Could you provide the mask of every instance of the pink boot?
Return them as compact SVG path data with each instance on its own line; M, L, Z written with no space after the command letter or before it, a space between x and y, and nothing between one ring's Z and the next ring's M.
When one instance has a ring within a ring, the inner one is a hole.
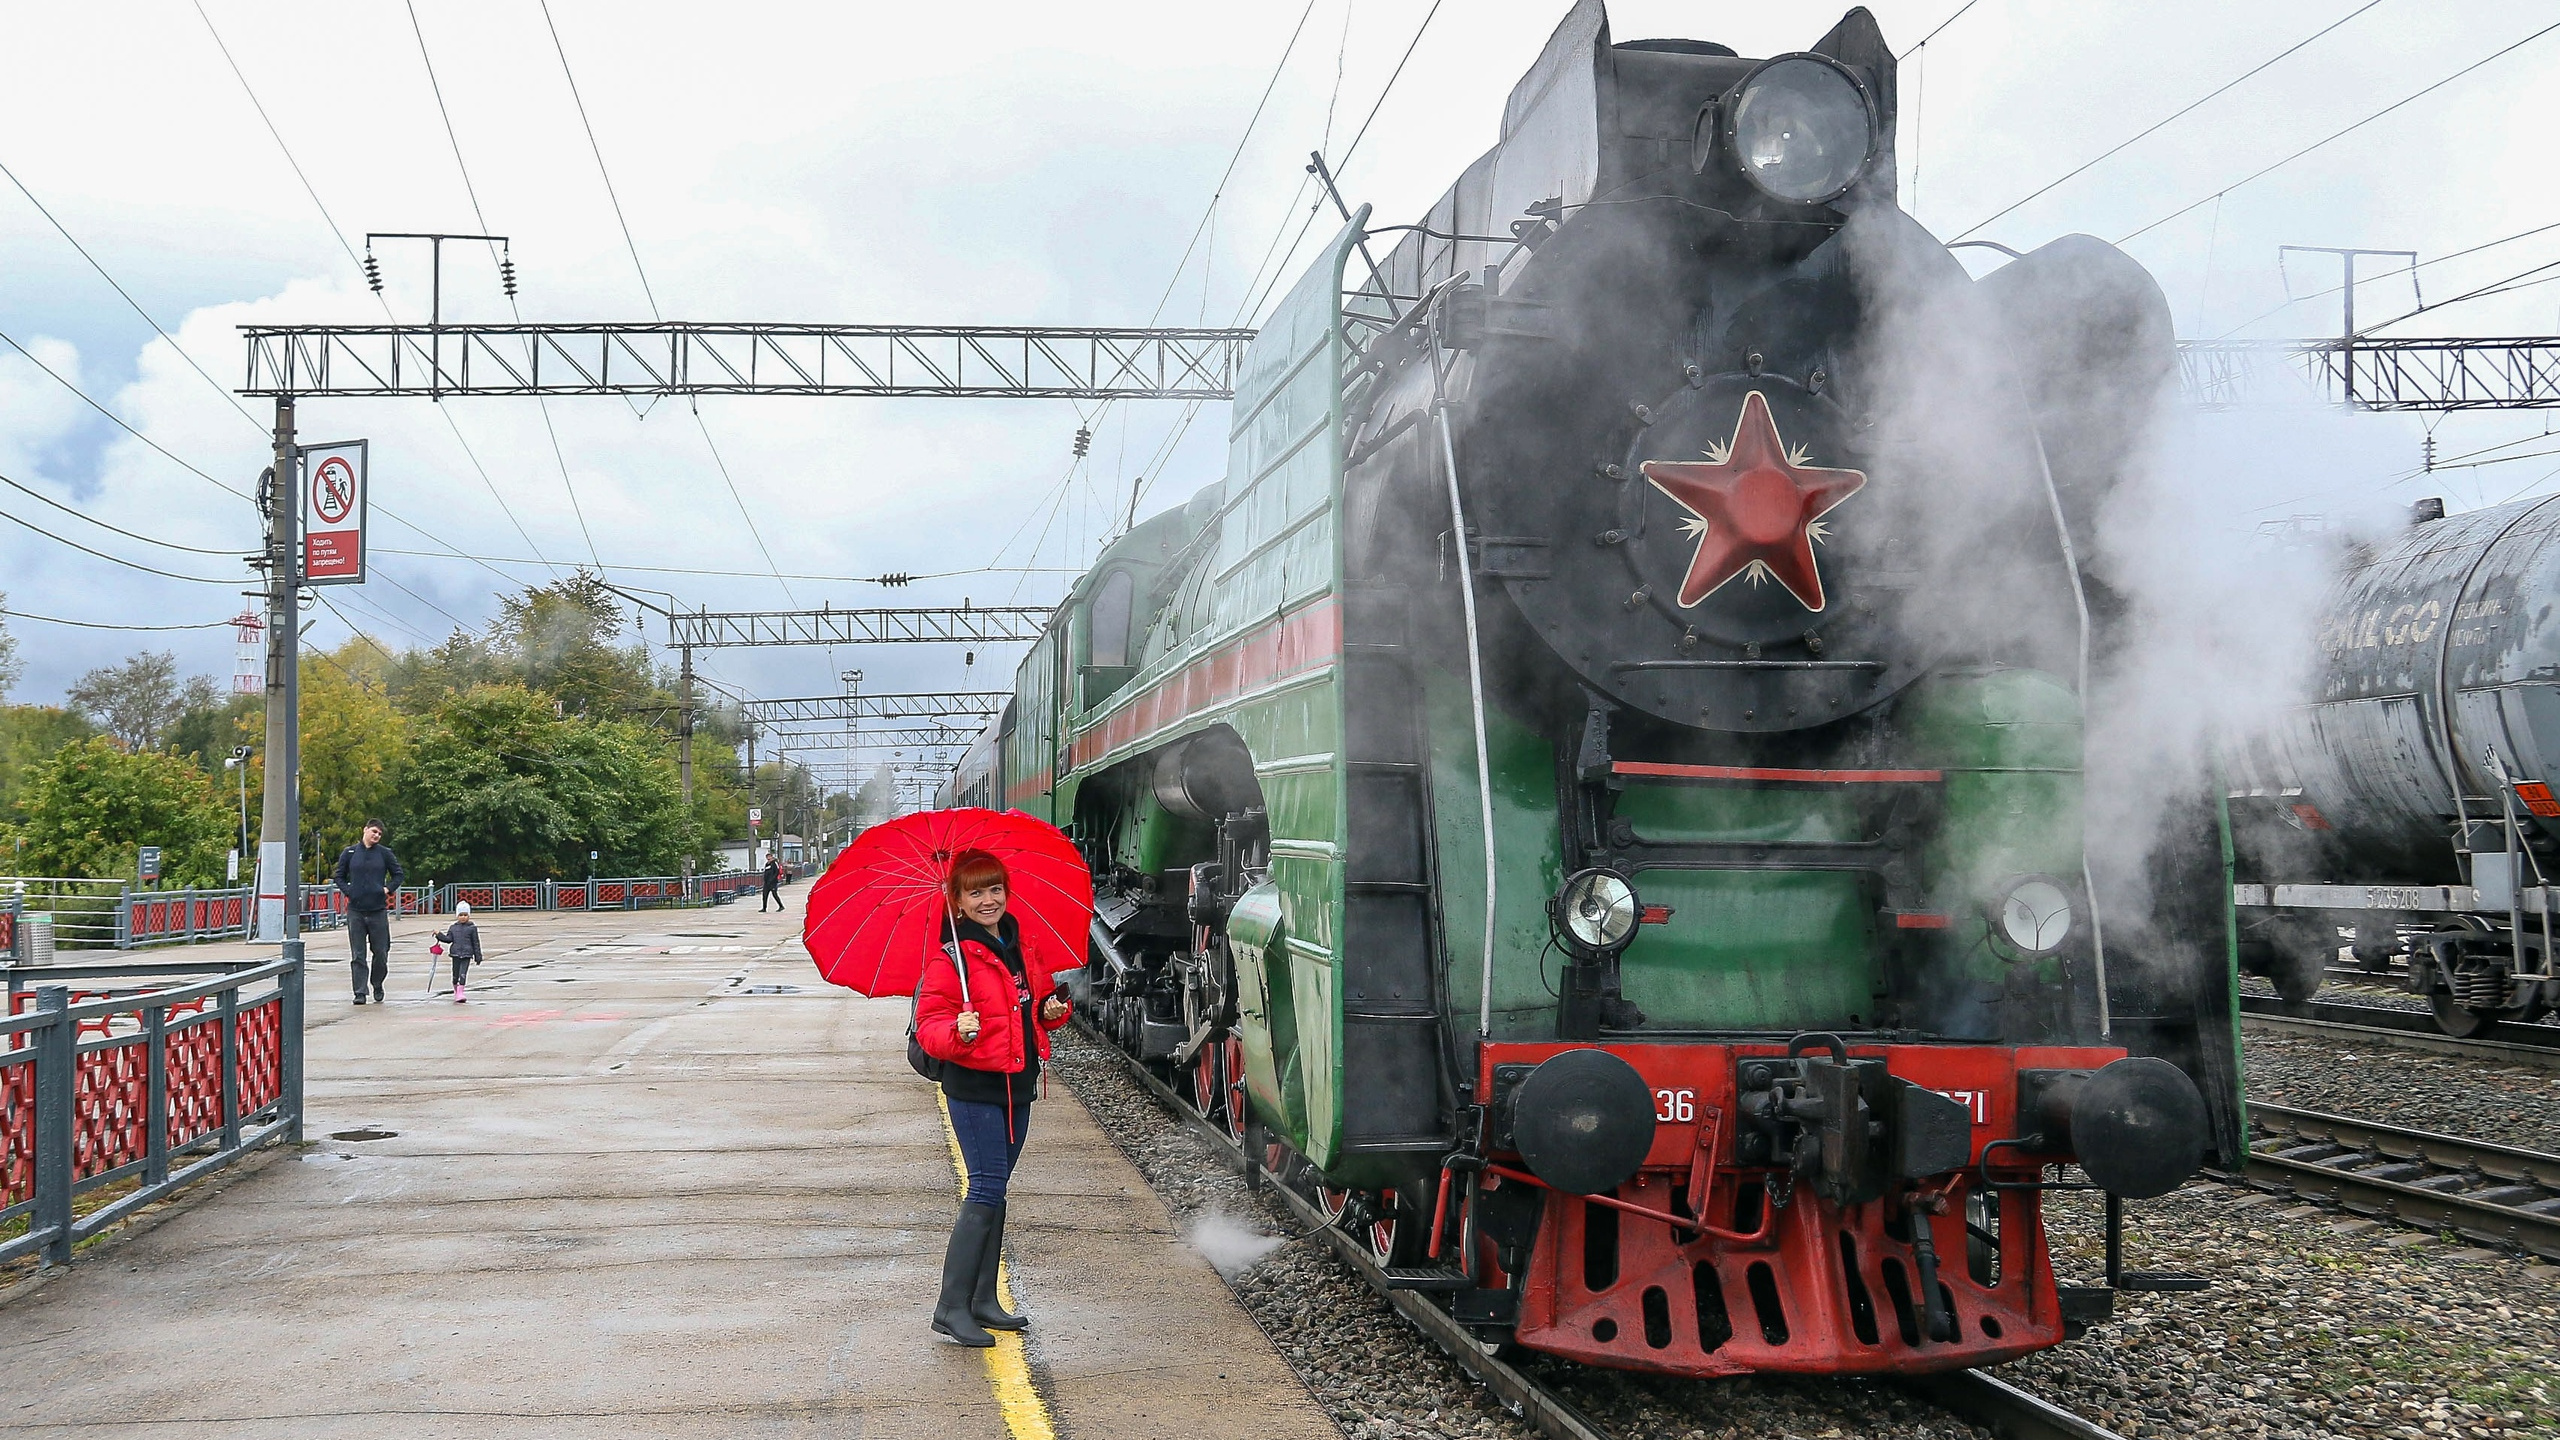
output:
M453 997L454 1003L466 1003L465 988L462 983L458 982L453 986Z

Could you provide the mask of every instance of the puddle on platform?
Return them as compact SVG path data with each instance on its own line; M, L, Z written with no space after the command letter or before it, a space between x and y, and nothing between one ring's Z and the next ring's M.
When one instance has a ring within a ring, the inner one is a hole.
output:
M330 1133L329 1139L345 1142L364 1142L396 1138L398 1132L371 1127Z
M780 984L746 986L737 993L749 995L780 995L801 993L802 987L796 985Z

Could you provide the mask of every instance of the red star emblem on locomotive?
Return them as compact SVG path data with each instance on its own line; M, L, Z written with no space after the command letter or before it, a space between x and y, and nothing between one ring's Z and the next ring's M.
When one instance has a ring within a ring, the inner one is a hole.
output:
M1688 512L1679 525L1698 542L1677 596L1679 608L1692 608L1739 575L1756 584L1773 578L1810 612L1821 612L1827 604L1812 545L1826 534L1820 518L1864 486L1868 477L1862 471L1808 466L1801 446L1791 452L1783 443L1762 392L1748 393L1729 445L1706 452L1706 463L1647 461L1639 468L1647 480Z

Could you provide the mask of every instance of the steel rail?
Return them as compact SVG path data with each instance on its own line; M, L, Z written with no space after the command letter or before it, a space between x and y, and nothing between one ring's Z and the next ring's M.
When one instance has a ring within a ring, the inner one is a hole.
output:
M2491 1032L2498 1038L2459 1038L2443 1034L2428 1013L2313 1000L2306 1015L2271 997L2241 996L2244 1026L2279 1032L2326 1036L2368 1044L2387 1045L2502 1064L2560 1068L2560 1027L2502 1024Z
M1177 1123L1207 1143L1226 1168L1263 1181L1308 1233L1323 1236L1339 1258L1466 1371L1494 1392L1515 1413L1552 1440L1611 1440L1570 1402L1501 1359L1453 1318L1417 1291L1387 1288L1385 1274L1352 1236L1339 1229L1318 1207L1264 1167L1145 1066L1089 1027L1080 1014L1074 1022L1081 1037L1112 1057L1149 1092ZM1969 1370L1899 1378L1903 1386L1961 1418L1988 1429L2002 1440L2122 1440L2117 1434L1990 1375Z
M2248 1107L2251 1122L2267 1136L2252 1146L2243 1177L2253 1184L2336 1205L2359 1215L2457 1233L2482 1244L2520 1248L2546 1258L2560 1258L2560 1157L2493 1144L2252 1101Z

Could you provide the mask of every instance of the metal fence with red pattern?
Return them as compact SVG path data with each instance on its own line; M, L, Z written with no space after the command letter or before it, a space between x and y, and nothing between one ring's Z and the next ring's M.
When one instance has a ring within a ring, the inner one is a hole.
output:
M299 1141L302 1121L303 963L298 957L267 962L157 962L5 967L10 1011L0 1021L0 1225L23 1218L26 1233L0 1242L0 1262L38 1251L49 1263L68 1263L74 1245L269 1140ZM134 1188L85 1214L76 1214L75 1197L123 1181Z

